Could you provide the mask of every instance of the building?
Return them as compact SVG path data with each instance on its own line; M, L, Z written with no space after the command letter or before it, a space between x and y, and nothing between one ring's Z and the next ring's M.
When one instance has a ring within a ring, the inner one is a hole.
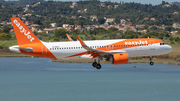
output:
M72 5L70 5L70 8L74 8L74 6Z
M148 18L144 18L145 21L146 19L146 21L150 19Z
M55 30L55 28L45 28L44 31L48 34L50 34L54 32Z
M57 25L58 24L54 23L49 24L52 26L50 27L57 27Z
M78 2L73 2L72 5L74 6L78 6L77 3Z
M171 34L173 35L177 35L178 33L178 31L172 31Z
M173 14L176 15L174 14L178 14L178 12L174 12Z
M63 28L69 28L69 24L63 24Z
M138 32L145 33L147 33L147 30L138 30Z
M136 25L136 28L144 28L146 26L144 25Z
M173 23L172 27L176 29L176 28L180 28L180 24L178 23Z
M114 5L114 9L118 8L120 6L118 5Z
M29 21L25 21L25 25L30 25L32 23Z
M125 25L126 21L125 19L121 19L120 21L121 25Z
M100 6L105 7L107 5L104 3L100 3Z
M36 24L29 25L33 28L38 28L40 26L37 24Z
M108 5L108 9L111 9L113 7L110 5Z
M92 22L95 18L96 21L98 21L97 15L91 15L90 18Z
M107 18L106 21L106 23L111 23L115 21L115 18Z
M132 26L132 22L126 22L126 24L124 25L128 26Z
M156 19L155 18L151 18L150 21L155 21Z

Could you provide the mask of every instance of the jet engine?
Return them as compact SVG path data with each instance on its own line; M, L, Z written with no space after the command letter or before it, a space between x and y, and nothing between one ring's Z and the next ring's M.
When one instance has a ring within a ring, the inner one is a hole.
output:
M116 53L118 54L114 54L109 58L109 62L111 62L113 64L128 64L128 62L129 58L128 53Z

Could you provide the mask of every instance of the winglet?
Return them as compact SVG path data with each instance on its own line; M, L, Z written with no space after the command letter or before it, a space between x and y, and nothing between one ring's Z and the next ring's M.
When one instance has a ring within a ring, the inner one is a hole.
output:
M77 37L80 42L82 46L83 47L87 47L87 46L78 35Z
M73 41L71 37L66 33L66 35L68 39L68 40L72 42Z

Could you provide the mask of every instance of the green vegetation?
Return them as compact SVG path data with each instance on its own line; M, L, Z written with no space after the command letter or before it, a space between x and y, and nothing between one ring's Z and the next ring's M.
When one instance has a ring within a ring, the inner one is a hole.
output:
M26 20L31 21L34 23L40 24L42 28L44 28L52 22L56 22L59 26L63 26L61 25L66 23L71 24L86 25L103 24L104 22L104 17L109 18L115 18L115 23L118 24L120 23L120 19L125 19L129 21L134 25L139 24L154 25L171 25L175 22L180 23L180 13L178 14L174 14L174 12L178 12L180 11L180 7L175 5L165 6L165 5L169 3L162 1L162 4L157 5L147 4L133 3L135 2L127 3L122 2L118 3L111 2L109 1L101 2L98 0L86 0L77 2L77 5L73 7L69 7L71 6L73 2L52 1L52 0L48 1L40 0L22 0L18 1L4 1L0 2L0 17L0 21L10 21L10 18L14 15L20 14L19 15L18 17L21 17L21 15L29 13L33 15L29 16L25 16ZM33 5L38 2L42 2L36 6L32 6L28 7L28 10L24 12L24 9L25 5ZM90 21L90 17L91 15L95 15L98 17L98 21ZM150 20L151 18L155 18L156 20L154 21ZM76 18L72 18L70 17L75 16ZM145 20L144 18L149 18ZM4 7L1 6L2 4ZM104 3L103 5L101 4Z

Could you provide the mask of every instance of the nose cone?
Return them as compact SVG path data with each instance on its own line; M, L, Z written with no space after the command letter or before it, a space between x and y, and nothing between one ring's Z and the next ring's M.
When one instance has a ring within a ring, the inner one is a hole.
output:
M19 46L17 45L15 46L13 46L9 47L9 50L15 52L20 53Z
M167 45L166 49L168 53L172 51L173 48L169 45Z

